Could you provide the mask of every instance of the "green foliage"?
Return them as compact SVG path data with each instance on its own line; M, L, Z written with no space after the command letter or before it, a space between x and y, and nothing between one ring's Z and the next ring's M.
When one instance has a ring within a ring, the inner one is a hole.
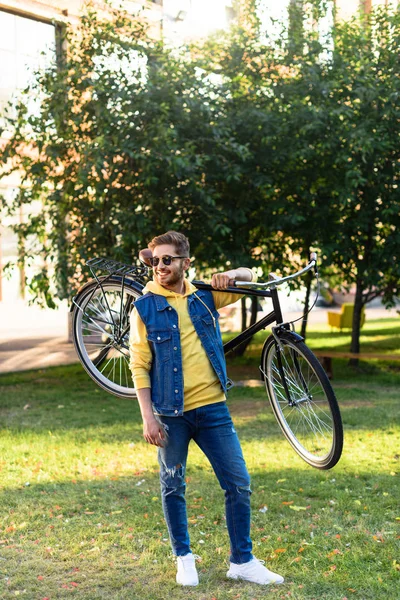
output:
M354 22L340 24L335 31L335 46L330 77L331 122L338 134L332 162L332 170L335 174L335 198L333 203L332 222L336 235L327 248L329 256L341 269L347 281L361 282L364 302L384 292L384 299L390 302L398 291L399 276L397 255L400 241L399 234L399 195L398 186L400 174L399 120L400 69L398 58L400 43L400 16L398 12L390 15L383 11L374 14L364 27Z
M254 16L254 0L244 4L241 22L230 32L189 47L172 50L150 38L143 23L116 11L113 19L104 23L90 10L83 18L78 32L66 31L69 51L62 64L51 67L22 98L12 124L14 133L4 153L3 162L23 173L23 187L12 209L41 201L43 209L18 228L27 260L42 256L48 264L42 275L57 281L58 297L70 296L83 277L83 262L91 256L108 254L119 260L132 260L153 234L174 226L189 234L199 270L239 263L260 267L264 275L272 268L287 274L305 263L311 248L322 253L322 273L334 282L357 287L353 351L357 350L361 306L379 294L389 306L399 294L400 268L399 175L400 13L389 8L376 11L369 17L336 24L328 37L319 33L319 21L333 3L317 0L302 7L292 2L289 25L272 39L262 33L262 21ZM40 100L38 113L30 114L25 100L33 91ZM36 296L49 289L46 281L40 286L36 278Z
M22 175L21 193L10 210L15 211L21 204L28 213L25 224L15 227L24 241L24 258L30 264L42 256L54 276L58 298L70 297L81 280L84 261L96 255L110 255L119 260L134 261L139 251L157 232L178 227L189 236L198 261L221 255L216 232L225 230L224 219L220 220L214 183L216 176L206 178L208 171L217 172L222 179L230 177L230 163L239 161L244 150L230 138L224 119L217 119L218 99L212 103L212 84L196 70L186 53L169 50L149 36L143 23L116 10L110 20L103 21L91 9L83 16L77 31L66 30L68 52L61 64L54 64L44 73L38 73L34 84L25 91L16 108L16 117L9 119L8 126L14 133L3 154L6 173L18 169ZM30 282L35 297L41 297L48 287L42 271ZM40 98L36 113L29 112L27 99L33 96ZM37 213L37 201L41 203L42 209Z
M398 187L400 175L399 108L400 83L398 53L400 46L400 12L383 9L375 12L367 19L358 17L349 22L337 23L328 37L320 37L317 19L315 28L290 22L288 39L284 32L276 43L245 30L236 30L219 52L219 68L224 75L228 109L237 140L246 146L248 152L240 180L236 184L236 195L243 205L248 227L242 234L257 260L286 274L293 271L294 261L304 264L311 249L319 249L322 255L322 274L334 282L357 287L352 350L359 350L359 324L362 305L380 295L389 307L399 295L400 268L398 258L400 243L400 207ZM311 5L306 23L325 14L327 3L317 2Z

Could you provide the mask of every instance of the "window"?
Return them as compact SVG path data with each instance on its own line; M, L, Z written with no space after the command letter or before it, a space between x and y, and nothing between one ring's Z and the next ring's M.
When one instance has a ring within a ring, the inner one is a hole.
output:
M55 26L32 19L13 14L0 10L0 120L8 103L13 98L16 92L26 87L34 69L45 65L47 61L53 59L56 45L55 38ZM0 278L2 277L2 265L9 260L15 260L18 253L18 242L17 237L12 231L10 227L15 222L23 219L22 211L19 216L12 219L7 219L0 215ZM24 279L24 270L20 269L19 274L15 271L10 279L3 279L0 289L0 300L4 299L12 301L23 287ZM10 177L2 179L0 187L0 193L6 200L11 198L18 191L19 179L16 173ZM0 139L0 147L6 141Z
M53 25L5 12L0 10L0 110L12 97L14 92L25 87L29 80L32 70L45 64L46 58L43 53L55 52L55 29Z

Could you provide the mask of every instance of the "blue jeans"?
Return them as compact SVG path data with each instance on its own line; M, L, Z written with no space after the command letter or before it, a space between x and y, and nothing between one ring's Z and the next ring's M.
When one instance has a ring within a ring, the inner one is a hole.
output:
M220 402L185 412L182 416L175 417L159 416L168 435L166 447L158 449L163 510L169 532L173 553L178 556L183 556L191 552L185 498L185 475L189 441L193 439L209 460L225 494L226 521L230 540L231 553L230 558L231 562L238 564L246 563L252 559L252 543L250 537L250 480L238 438L225 402Z

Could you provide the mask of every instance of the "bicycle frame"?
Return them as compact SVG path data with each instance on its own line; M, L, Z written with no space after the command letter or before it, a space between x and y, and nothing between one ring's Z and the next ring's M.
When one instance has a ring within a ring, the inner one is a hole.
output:
M231 340L224 344L224 352L227 354L232 351L241 344L246 341L258 332L266 328L273 323L276 322L278 326L282 324L283 320L277 289L267 290L255 290L238 287L228 287L224 292L232 293L240 295L246 295L254 297L270 298L272 299L273 309L270 313L246 329ZM211 285L198 281L191 282L199 289L211 291L217 291Z
M255 297L272 298L273 311L254 324L250 326L231 340L225 343L223 347L225 355L237 348L241 344L249 339L258 332L266 328L276 321L277 326L272 329L277 349L278 365L286 396L289 406L294 405L287 385L281 358L280 350L279 335L282 325L287 332L287 328L283 325L283 319L279 299L278 292L276 288L269 290L254 290L237 287L231 288L231 287L223 291L242 295L244 294ZM210 291L215 290L209 285L201 282L193 281L192 283L199 289L205 289ZM308 396L309 391L306 385L303 384L304 390ZM304 339L292 333L291 335L296 336L297 341ZM260 370L264 379L265 374L260 365Z
M237 336L224 345L224 350L225 354L229 353L239 345L253 336L254 334L275 322L278 326L271 329L278 349L280 351L279 335L282 331L286 331L290 329L289 324L284 324L277 290L277 286L283 283L294 279L313 269L318 277L317 262L317 257L316 253L311 253L309 264L299 271L291 275L281 278L272 273L270 275L270 281L266 283L261 283L240 281L236 283L235 287L230 287L223 291L256 297L267 297L272 299L273 311L257 322L243 331ZM217 291L211 285L196 281L191 282L199 289L203 289L211 291ZM304 339L291 331L291 336L296 338L296 342ZM264 289L251 289L255 287ZM291 401L289 396L288 400Z
M316 269L316 255L312 255L312 259L308 266L293 275L280 279L273 275L270 283L258 284L250 282L239 282L238 287L228 287L224 292L240 295L247 295L251 297L272 298L273 310L259 321L247 328L231 340L224 344L224 353L227 354L249 339L258 332L266 328L273 323L278 324L272 330L278 350L280 349L279 334L283 327L286 331L290 327L284 323L277 289L277 285L301 275L313 267ZM128 265L106 258L90 259L87 263L98 285L93 292L100 288L108 306L107 300L104 293L103 284L115 277L119 278L123 295L124 287L138 284L143 286L149 270L145 265L139 266ZM126 349L129 347L123 341L129 330L129 324L122 332L120 325L122 319L120 318L118 329L118 343ZM199 281L191 281L199 289L211 291L218 291L209 284ZM104 270L108 272L107 276L99 278L95 270ZM80 304L76 301L84 286L73 300L73 304L81 311ZM270 289L250 289L255 285L270 287ZM108 308L115 328L115 323L111 312ZM289 393L287 401L291 402ZM300 336L296 336L300 342Z

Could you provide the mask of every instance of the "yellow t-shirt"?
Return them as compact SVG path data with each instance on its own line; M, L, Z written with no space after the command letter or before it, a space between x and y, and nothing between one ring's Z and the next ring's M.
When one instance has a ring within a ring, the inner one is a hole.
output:
M149 282L142 293L150 292L166 297L169 304L177 311L181 340L182 363L184 382L184 411L225 400L225 395L221 387L220 382L212 366L196 332L188 312L187 297L197 291L196 287L185 279L185 293L181 295L165 288L154 281ZM136 390L151 387L149 374L152 362L152 353L147 338L146 328L135 307L131 314L130 341L130 366ZM220 291L212 291L216 310L235 302L242 297L237 294Z

